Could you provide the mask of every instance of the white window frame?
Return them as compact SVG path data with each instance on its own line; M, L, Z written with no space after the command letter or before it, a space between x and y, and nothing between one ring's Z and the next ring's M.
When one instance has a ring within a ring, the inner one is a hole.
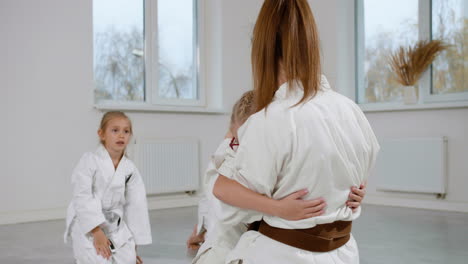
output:
M359 16L363 9L363 0L355 0L353 9L354 25L354 44L356 48L353 50L354 54L354 65L350 67L354 72L354 93L351 97L359 104L364 111L372 112L377 111L391 111L406 110L429 109L455 108L468 107L468 92L445 94L432 94L432 66L426 71L418 82L419 95L417 104L408 105L401 102L358 103L363 101L365 93L364 88L364 76L362 59L364 50L364 39L363 30L358 30L364 26L363 16ZM431 28L432 24L432 8L431 10L432 0L419 0L419 17L419 39L429 39L433 36ZM351 92L347 91L348 95ZM348 48L349 51L353 49Z
M144 52L145 66L145 70L144 101L140 102L130 101L106 100L100 100L94 107L100 110L148 111L177 112L219 113L224 113L224 110L210 107L207 103L207 94L205 88L204 75L201 58L203 58L203 49L199 48L203 45L204 26L203 21L205 7L203 0L193 0L194 10L194 35L193 43L195 44L194 51L194 77L193 84L197 91L197 99L191 99L176 98L172 99L159 97L158 77L159 73L158 64L158 51L157 47L158 39L157 29L158 25L158 7L157 0L144 0L144 29L145 48Z

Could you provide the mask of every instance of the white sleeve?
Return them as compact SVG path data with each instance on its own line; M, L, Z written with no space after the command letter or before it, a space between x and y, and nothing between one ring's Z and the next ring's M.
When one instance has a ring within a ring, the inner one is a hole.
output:
M101 200L93 194L93 183L96 170L96 164L92 153L85 153L80 160L72 175L73 197L73 204L78 220L79 225L85 234L89 233L91 230L105 222L105 218L102 212Z
M215 161L212 159L208 164L207 169L205 173L205 182L203 188L203 196L200 200L198 204L198 216L197 233L199 234L206 230L212 228L217 220L215 212L216 212L216 207L212 202L217 200L212 193L214 183L218 177L218 173L216 167ZM222 153L224 147L229 147L230 139L222 149L223 142L218 149L219 151L215 152L214 156L218 154L220 155L219 160L220 161L219 165L223 164L224 154ZM221 156L223 157L221 160Z
M220 174L227 173L231 173L233 179L248 188L258 193L271 197L279 175L286 160L290 157L292 133L291 125L284 114L280 114L269 111L266 116L264 110L250 117L239 132L239 147L233 157L226 157L226 160L219 169ZM259 212L241 209L223 203L223 211L222 220L231 224L236 224L240 222L247 223L260 220L263 215Z
M197 230L197 234L200 234L205 231L208 230L209 220L210 209L209 208L209 202L207 197L206 196L201 199L200 200L198 204L198 217Z
M364 157L366 158L367 174L363 175L365 180L368 178L376 162L377 156L380 150L380 146L378 142L377 138L372 129L372 128L362 110L358 106L354 106L356 107L358 122L363 134L364 138L366 139L368 155Z
M198 209L197 211L198 215L197 232L199 234L208 229L208 225L210 213L210 207L209 203L210 195L209 191L210 185L212 178L216 176L216 171L213 159L213 157L208 164L204 175L203 188L203 195L200 200L198 204ZM218 150L220 149L218 146Z
M218 173L224 176L229 178L233 178L234 173L236 173L236 167L235 163L236 151L235 151L228 146L228 148L224 151L223 155L223 159L221 163L219 163L219 166L216 166Z
M149 218L146 194L145 187L138 169L135 168L135 170L126 183L126 203L124 207L124 220L132 233L136 244L141 245L152 244L152 238Z
M213 177L217 177L217 175L216 171L224 162L227 156L230 155L230 151L232 151L229 145L230 145L231 139L228 138L223 140L216 150L211 156L211 158L206 171L205 172L203 179L204 191L207 192L207 186L209 186L210 182L212 182Z
M216 168L218 168L221 166L225 159L226 155L229 155L229 151L233 149L230 148L230 143L232 139L233 138L227 138L223 140L223 141L218 147L214 154L212 155L212 159L211 159Z

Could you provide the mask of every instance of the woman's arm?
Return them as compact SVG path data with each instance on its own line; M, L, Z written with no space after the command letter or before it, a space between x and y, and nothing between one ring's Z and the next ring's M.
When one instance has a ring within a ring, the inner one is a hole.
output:
M302 200L301 198L309 192L306 190L300 190L280 200L275 200L266 196L261 195L245 187L236 181L228 178L220 174L216 181L213 189L213 193L219 200L236 207L258 211L262 213L279 217L288 220L299 220L313 217L321 215L325 212L326 203L321 197L313 200Z
M228 178L220 174L213 188L213 194L220 200L228 204L245 209L254 210L262 213L279 217L288 220L299 220L322 215L325 211L326 205L325 201L321 198L310 200L302 200L301 198L309 192L305 189L295 192L280 200L275 200L266 196L257 193L245 187L236 181ZM352 187L349 195L350 200L345 204L355 212L360 205L365 195L366 186L362 184L360 188Z

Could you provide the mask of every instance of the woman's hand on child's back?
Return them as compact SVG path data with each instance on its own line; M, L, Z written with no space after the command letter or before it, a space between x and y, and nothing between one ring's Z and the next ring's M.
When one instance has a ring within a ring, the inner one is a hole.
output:
M110 242L100 227L96 227L91 231L94 238L94 245L97 254L102 256L103 258L108 259L111 257L111 252L109 247L111 243Z
M277 201L277 205L274 211L276 216L288 220L300 220L318 216L322 215L325 212L326 204L323 198L319 198L312 200L303 200L302 197L309 193L304 189L291 194L286 197L282 199Z

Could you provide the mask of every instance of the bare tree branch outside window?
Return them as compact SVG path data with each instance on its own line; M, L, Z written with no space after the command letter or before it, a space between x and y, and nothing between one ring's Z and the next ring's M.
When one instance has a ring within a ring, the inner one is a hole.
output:
M158 65L152 65L158 69L158 76L150 76L154 78L159 77L156 81L156 87L145 87L146 74L151 74L145 67L145 38L145 33L144 18L144 1L126 0L93 0L94 35L94 67L95 101L107 100L118 101L133 101L144 102L148 100L145 93L146 90L155 88L159 99L197 99L196 74L194 70L194 36L196 26L194 12L195 4L194 0L161 0L156 2L158 6L158 12L157 16L158 24L153 26L157 29L157 43L152 43L158 55Z

